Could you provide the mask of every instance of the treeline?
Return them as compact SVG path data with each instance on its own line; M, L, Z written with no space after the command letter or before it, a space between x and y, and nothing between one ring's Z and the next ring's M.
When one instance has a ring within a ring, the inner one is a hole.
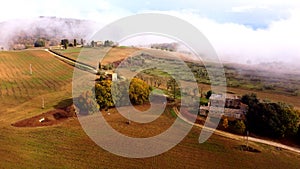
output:
M169 51L176 51L178 46L178 44L176 43L160 43L158 44L151 44L151 48L164 50Z
M91 91L86 92L81 94L78 98L76 106L79 108L79 113L83 115L91 114L101 109L107 109L116 106L121 106L130 105L131 102L134 105L138 105L143 104L149 101L150 86L142 80L134 77L131 81L127 80L113 82L110 80L103 80L96 83L94 89L95 93L95 97L93 97ZM129 89L127 88L129 85Z
M279 103L261 101L257 98L256 94L247 94L242 97L242 102L248 105L249 109L246 115L246 119L247 130L253 133L263 136L274 138L293 138L298 137L300 142L299 117L299 111L294 109L293 106L289 105L285 103L277 102Z

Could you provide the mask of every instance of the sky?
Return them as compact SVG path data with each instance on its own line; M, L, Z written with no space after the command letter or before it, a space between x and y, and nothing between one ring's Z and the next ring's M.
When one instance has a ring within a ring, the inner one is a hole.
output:
M92 20L99 23L103 26L126 16L142 13L147 13L151 12L168 14L183 19L187 21L199 29L208 39L215 49L221 59L231 61L237 61L243 63L272 62L285 62L294 63L300 59L300 49L299 45L300 35L300 8L300 2L289 0L204 0L147 0L143 1L139 0L93 0L79 1L75 0L71 1L61 0L28 0L26 1L20 0L1 1L0 12L0 22L16 19L24 19L41 16L53 16L65 18L72 18Z

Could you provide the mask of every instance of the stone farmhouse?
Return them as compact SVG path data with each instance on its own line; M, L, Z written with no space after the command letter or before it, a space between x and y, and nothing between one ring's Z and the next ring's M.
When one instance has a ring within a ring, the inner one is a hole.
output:
M225 99L225 104L224 101L223 95L213 94L212 95L209 99L209 101L208 106L200 106L199 115L204 116L208 116L208 113L212 112L212 110L216 110L216 108L220 108L219 109L224 107L224 113L222 117L222 118L226 118L231 121L239 119L240 120L245 120L245 116L247 112L248 108L248 106L247 105L242 103L241 100L241 98L237 96L229 94L226 94Z

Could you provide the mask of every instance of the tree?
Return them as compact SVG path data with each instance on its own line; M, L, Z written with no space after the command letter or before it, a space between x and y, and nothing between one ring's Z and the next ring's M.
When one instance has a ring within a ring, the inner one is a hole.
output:
M222 125L225 129L228 128L229 124L228 123L228 119L226 118L223 119L223 124Z
M92 114L93 113L97 111L98 111L99 107L96 102L95 100L96 99L92 97L92 93L91 91L87 91L83 93L77 98L75 105L79 108L79 114L84 115Z
M77 45L77 41L78 40L74 39L74 47L78 46Z
M281 138L296 135L298 128L299 116L299 112L289 105L285 103L261 102L257 99L255 94L249 95L244 95L241 100L248 105L249 109L246 115L247 121L247 125L248 129L252 132L260 135L267 136L275 138Z
M36 41L35 40L34 47L45 47L45 43L44 40L40 39Z
M129 93L129 97L132 104L143 104L148 101L149 101L150 87L148 84L140 79L136 78L133 78L130 84Z
M298 127L297 135L296 136L296 140L297 138L299 145L300 143L300 124Z
M109 80L103 80L101 81L95 85L95 93L97 102L100 107L100 109L106 108L114 106L114 104L111 93L111 86L112 82Z
M62 39L61 41L61 45L63 45L66 50L67 48L69 44L69 43L68 39Z
M106 40L104 43L104 47L110 47L114 46L114 42L112 41Z
M206 94L206 98L209 99L212 94L212 91L210 89Z
M244 122L241 120L236 120L233 122L234 123L230 125L230 130L235 133L238 134L244 134L246 130L246 126Z
M244 104L251 105L258 104L259 102L259 101L256 94L254 93L250 93L252 94L246 94L242 96L241 100Z
M167 88L172 94L174 101L176 98L176 97L179 93L180 92L179 87L175 79L174 78L170 78L167 82Z
M130 83L128 80L124 81L121 81L113 82L117 84L113 86L111 80L103 80L99 82L95 85L95 91L97 103L98 103L101 109L112 107L117 105L118 106L122 106L127 105L129 104L128 99L127 100L128 96L132 104L143 104L149 100L150 88L148 84L141 80L137 78L133 78ZM111 91L114 91L114 97L111 92ZM126 87L129 86L129 89Z

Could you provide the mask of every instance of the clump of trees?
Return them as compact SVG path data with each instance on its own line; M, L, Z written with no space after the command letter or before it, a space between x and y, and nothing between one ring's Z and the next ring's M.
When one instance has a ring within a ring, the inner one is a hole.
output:
M84 115L88 115L98 111L99 107L96 102L94 97L93 96L91 91L86 91L79 96L76 101L76 106L79 110L79 114Z
M234 133L239 134L244 134L246 130L246 126L243 120L236 120L232 122L231 122L229 126L229 130Z
M104 43L104 47L110 47L114 46L114 42L109 40L105 40Z
M246 128L246 126L243 120L238 120L230 121L226 118L225 117L222 121L222 127L226 130L233 133L242 135L245 134Z
M242 102L249 106L248 112L246 116L247 120L247 126L248 130L252 132L257 134L274 138L282 138L286 137L295 136L298 130L299 116L299 112L292 107L292 106L285 103L262 102L258 100L257 96L254 94L247 94L242 97Z
M144 104L144 103L149 101L150 87L147 83L142 80L137 78L133 78L130 82L126 80L125 81L115 82L113 83L119 83L116 85L112 85L112 81L108 80L103 80L99 82L95 85L95 90L96 100L101 109L104 109L115 106L120 106L127 105L129 104L128 100L128 96L129 96L130 102L135 105ZM111 91L114 91L115 96L113 96ZM127 87L129 83L129 90Z
M35 41L34 46L35 47L45 47L45 41L43 39L39 39Z
M62 39L61 41L61 45L63 45L66 50L69 45L69 40L67 39Z

